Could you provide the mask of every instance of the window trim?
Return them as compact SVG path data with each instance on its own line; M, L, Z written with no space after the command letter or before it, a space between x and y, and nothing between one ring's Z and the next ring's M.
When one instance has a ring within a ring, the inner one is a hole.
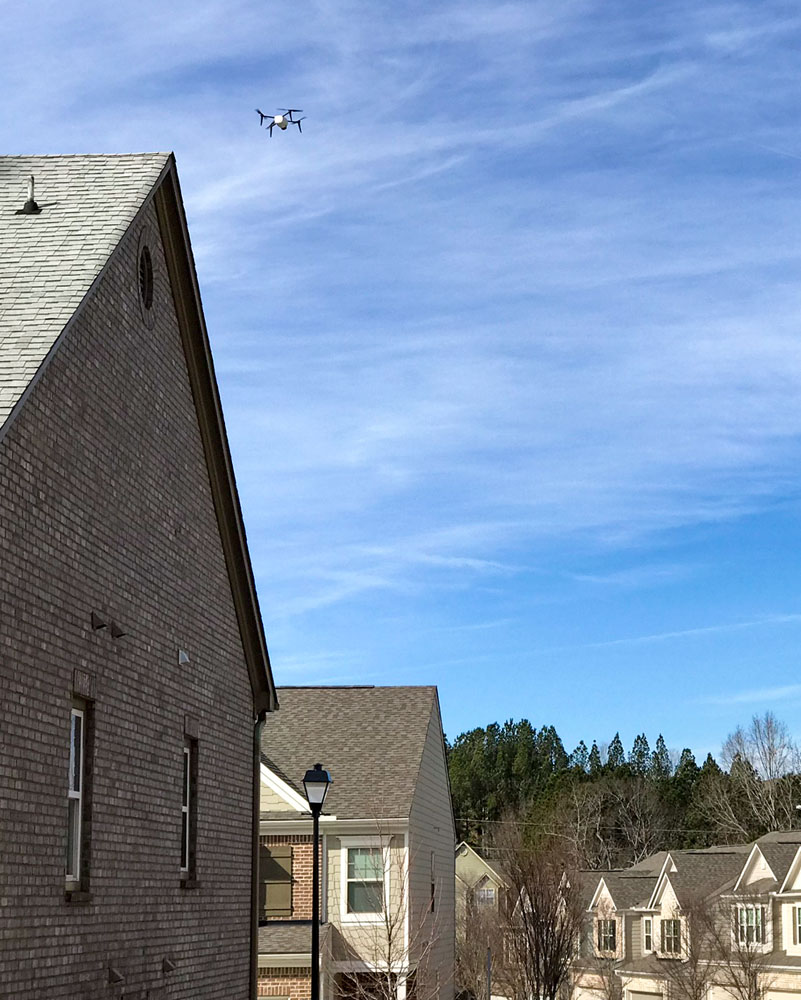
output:
M764 946L767 942L766 919L767 915L765 906L760 903L747 904L738 902L735 906L735 943L741 946L759 945ZM753 937L749 941L749 931L753 931ZM748 917L753 915L753 922L749 923Z
M179 874L182 887L193 888L197 885L196 879L197 869L197 804L198 740L185 735L182 750L181 789L181 831L179 861Z
M613 917L599 917L596 921L596 947L598 954L603 955L617 954L618 939L617 930L617 920ZM608 945L610 938L612 943L610 948Z
M682 932L681 919L677 917L663 918L660 920L661 954L672 957L681 955L682 951ZM669 939L678 946L674 949L668 949L666 946ZM668 933L668 925L670 925L670 933Z
M792 905L793 946L801 945L801 904Z
M80 890L85 864L85 852L83 843L84 825L84 803L86 788L86 709L72 705L70 715L69 756L67 791L68 814L67 823L67 856L65 868L65 884L68 891ZM75 736L76 720L80 720L79 758L76 789L75 744ZM73 801L78 804L72 819L70 817L70 805ZM73 845L72 857L69 850L70 838Z
M647 916L643 918L642 934L643 948L644 953L650 954L654 951L653 944L653 917Z
M391 905L390 888L390 843L393 837L389 836L352 836L340 838L340 913L342 921L351 924L372 924L385 922L385 908ZM383 862L383 906L381 911L374 913L353 913L348 908L348 851L355 848L380 848Z

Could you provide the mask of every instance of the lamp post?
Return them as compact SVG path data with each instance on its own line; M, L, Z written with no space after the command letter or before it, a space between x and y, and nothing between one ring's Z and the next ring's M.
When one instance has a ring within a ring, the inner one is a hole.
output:
M311 1000L319 1000L320 973L319 968L319 922L320 911L319 888L319 816L330 784L332 780L328 772L322 768L322 764L318 763L313 768L307 771L303 780L306 797L309 804L313 820L313 860L312 883L312 928L311 951Z

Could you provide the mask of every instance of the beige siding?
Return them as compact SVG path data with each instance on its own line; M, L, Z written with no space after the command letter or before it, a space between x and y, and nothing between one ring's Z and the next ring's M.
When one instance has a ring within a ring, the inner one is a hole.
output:
M626 953L626 958L637 958L641 957L643 953L642 934L642 918L638 915L627 915L625 918L627 926Z
M295 812L285 799L280 796L262 780L260 791L260 808L262 812L285 812L295 814ZM267 732L269 736L269 719Z
M427 960L429 979L434 970L438 970L439 994L442 1000L451 1000L454 991L455 931L454 908L455 872L454 863L455 835L443 736L436 705L431 716L411 813L410 834L410 946L413 961L420 954L421 942L432 940ZM435 913L430 913L432 872L432 854ZM420 993L425 998L426 992L424 988Z
M402 962L406 947L405 914L405 835L388 835L388 861L387 865L389 892L385 915L374 920L367 918L361 921L346 914L344 874L342 865L343 839L330 835L326 838L328 872L326 901L329 920L338 930L333 958L337 961L362 961L380 964ZM349 830L344 843L350 843L353 839L383 837L380 821L376 821L357 831Z

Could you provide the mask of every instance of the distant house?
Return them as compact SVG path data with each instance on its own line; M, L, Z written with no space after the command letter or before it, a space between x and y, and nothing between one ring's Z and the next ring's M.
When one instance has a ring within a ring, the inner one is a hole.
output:
M469 913L476 912L494 913L499 916L506 916L514 902L507 879L502 875L497 864L494 865L464 841L457 845L455 853L456 901L457 923L466 918Z
M801 995L801 830L770 833L752 844L662 852L627 870L597 873L594 892L587 908L587 928L573 970L573 1000L609 1000L608 977L615 977L622 1000L666 1000L681 993L678 983L692 975L704 984L707 1000L746 1000L746 996L774 1000L790 1000Z
M0 995L17 1000L48 998L233 998L255 996L257 831L255 731L276 703L174 161L172 155L0 157L0 715Z
M451 1000L454 984L454 826L443 735L435 687L280 688L281 711L270 719L262 734L260 943L259 948L259 992L263 996L308 1000L310 991L312 826L301 782L305 771L320 761L333 778L321 820L321 997L387 997L387 990L399 1000Z

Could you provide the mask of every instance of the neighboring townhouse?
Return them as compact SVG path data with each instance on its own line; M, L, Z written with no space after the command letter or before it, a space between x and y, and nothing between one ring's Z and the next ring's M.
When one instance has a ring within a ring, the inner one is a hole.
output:
M243 1000L256 994L258 729L276 702L174 161L171 155L0 157L0 680L0 995L14 1000L128 998L139 1000Z
M662 852L625 871L597 873L597 883L587 911L587 927L573 970L573 1000L608 1000L615 995L615 984L623 1000L653 1000L686 995L690 978L703 984L708 1000L742 1000L757 995L767 1000L790 1000L801 995L801 830L770 833L752 844ZM760 993L748 992L748 982L759 985Z
M262 735L262 806L261 829L262 889L259 961L259 995L304 1000L310 996L312 825L301 782L307 769L319 761L333 777L320 821L321 853L321 998L355 998L452 1000L454 985L454 859L455 831L437 691L432 687L280 687L281 711L271 718Z
M455 854L456 898L457 925L471 914L491 914L498 917L507 915L509 904L515 902L510 898L508 881L501 873L497 865L491 863L464 841L457 845Z

